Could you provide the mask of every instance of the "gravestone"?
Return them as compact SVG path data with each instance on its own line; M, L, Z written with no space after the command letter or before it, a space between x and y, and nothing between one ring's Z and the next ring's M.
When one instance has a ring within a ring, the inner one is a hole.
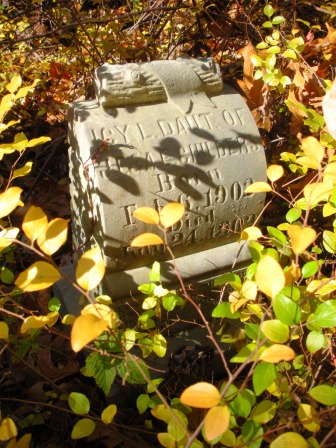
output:
M160 233L155 226L137 221L132 214L137 207L150 206L159 211L168 202L180 202L186 206L185 217L168 231L168 242L175 256L179 272L184 279L210 278L235 264L237 269L249 259L248 246L236 242L243 228L254 224L264 204L264 194L244 195L245 188L253 182L266 180L266 162L259 134L250 112L239 94L229 86L223 86L219 68L210 58L200 60L180 58L173 61L158 61L147 63L117 65L103 64L95 73L96 100L73 103L69 110L70 163L72 218L74 247L86 250L96 243L103 249L107 271L102 288L105 293L116 299L128 296L130 291L135 292L139 284L149 282L148 272L154 260L160 262L164 279L172 283L176 278L169 254L163 245L143 248L130 248L131 239L144 232Z

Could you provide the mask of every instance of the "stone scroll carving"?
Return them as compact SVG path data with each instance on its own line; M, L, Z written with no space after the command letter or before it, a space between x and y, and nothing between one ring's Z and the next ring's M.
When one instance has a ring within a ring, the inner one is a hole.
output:
M138 284L148 282L148 269L155 260L163 263L163 275L171 282L176 277L168 261L169 257L163 246L135 249L130 247L130 241L142 232L157 231L153 226L134 220L133 211L139 206L150 206L159 210L168 202L175 201L183 203L187 209L184 218L168 231L168 241L176 257L181 275L186 278L210 276L226 268L230 269L233 262L242 263L248 258L248 250L237 243L241 230L255 222L263 206L264 198L262 194L244 195L244 189L253 182L266 180L266 166L264 153L259 134L249 111L240 95L230 87L222 84L219 67L210 58L200 60L180 58L174 61L156 61L148 63L117 65L104 64L95 71L96 100L73 103L69 111L70 167L74 246L83 250L93 244L99 244L104 252L107 270L104 289L115 298L126 296L129 291L136 291Z

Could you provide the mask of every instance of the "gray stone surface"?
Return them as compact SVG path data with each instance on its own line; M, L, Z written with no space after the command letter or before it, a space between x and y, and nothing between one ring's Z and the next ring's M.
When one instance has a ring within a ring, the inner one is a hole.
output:
M69 109L70 165L74 247L82 249L78 253L98 243L104 252L107 271L103 286L104 292L116 299L128 296L130 291L135 292L139 284L148 282L148 268L155 260L163 263L163 278L171 283L175 276L168 252L161 246L138 249L130 248L131 239L143 232L157 232L154 226L137 221L131 213L139 206L150 206L158 210L171 201L182 202L186 207L185 217L168 231L168 241L176 257L179 271L185 279L211 277L225 268L230 269L237 257L237 266L243 265L249 257L247 247L236 243L242 228L253 225L263 206L264 198L262 194L244 195L244 189L252 182L266 180L266 162L258 130L247 107L239 94L230 87L222 85L219 68L211 59L194 60L178 59L174 61L157 61L149 63L118 65L105 64L96 71L95 80L96 100L73 103Z

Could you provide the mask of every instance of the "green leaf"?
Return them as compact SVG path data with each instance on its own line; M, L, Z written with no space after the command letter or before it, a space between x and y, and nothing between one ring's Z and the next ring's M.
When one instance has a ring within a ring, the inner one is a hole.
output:
M302 213L301 209L293 208L287 212L286 217L287 222L291 223L290 224L298 220L300 217Z
M275 16L272 20L272 24L275 25L276 25L286 22L286 19L284 17L280 16Z
M76 413L81 415L86 414L88 414L90 409L90 402L88 398L83 394L76 392L71 392L68 398L68 403L71 410Z
M263 12L265 13L263 14L270 18L274 13L275 11L271 4L267 4L264 8Z
M248 448L259 448L261 445L263 441L263 437L262 436L264 432L262 426L256 422L252 420L247 420L243 425L241 430L243 438L243 441L247 444Z
M172 436L175 441L179 441L185 437L186 433L186 429L188 425L188 421L186 416L181 412L175 409L173 409L174 414L177 416L180 421L179 423L175 418L171 418L171 419L168 424L167 429L168 433ZM181 421L185 428L181 427L180 423Z
M315 261L311 261L306 263L305 263L302 268L302 277L305 278L309 278L316 274L317 270L318 272L319 263Z
M252 352L254 352L256 348L256 344L254 343L250 343L245 346L235 355L230 359L230 362L237 363L241 363L245 362ZM250 358L249 362L252 362L255 358L256 355L254 355L254 356Z
M311 389L308 393L310 396L318 402L324 405L331 406L335 406L336 404L336 388L330 385L326 384L322 385L319 385Z
M164 296L162 300L162 304L165 310L169 312L170 311L171 311L175 308L177 301L177 297L175 294L171 293L170 293L165 296Z
M280 293L273 299L273 308L276 318L284 324L289 326L296 325L300 321L301 317L301 312L300 308L298 304L282 293Z
M262 25L262 27L267 28L272 28L272 26L273 26L271 21L265 21Z
M251 415L252 420L255 422L263 424L268 422L269 421L275 417L277 407L275 403L269 400L264 400L256 405L253 409Z
M266 337L272 341L273 342L284 343L288 340L289 336L289 327L285 324L280 321L280 320L275 319L273 320L267 320L263 322L261 328Z
M160 265L158 262L154 262L151 270L149 275L151 282L159 282L160 280Z
M226 284L230 284L234 289L239 290L241 287L242 282L240 277L236 274L231 273L227 273L217 277L214 281L214 285L217 286L221 286Z
M327 342L326 336L324 335L320 332L313 330L308 335L306 341L306 345L308 349L311 353L314 353L322 348L326 346Z
M146 384L147 380L146 378L150 378L150 374L148 368L142 359L136 358L136 364L133 360L125 359L122 363L117 366L118 375L125 381L131 384ZM146 377L144 379L144 374Z
M253 385L256 395L258 396L270 386L275 380L277 376L276 369L274 364L261 361L259 364L257 364L254 370L252 378Z
M48 309L53 312L55 311L59 311L61 307L61 303L59 299L55 297L52 297L48 302Z
M153 343L152 348L156 355L160 357L164 357L166 353L167 347L167 342L165 338L160 334L155 334L152 338Z
M299 434L294 432L288 432L283 434L282 434L275 439L270 445L270 448L286 448L290 447L301 448L308 448L308 444L304 438Z
M95 424L91 419L87 418L83 418L77 422L73 428L71 435L71 438L75 440L90 436L93 432L95 429Z
M240 314L239 312L231 313L230 306L232 305L228 302L222 302L213 309L212 313L212 317L219 318L224 318L224 317L232 319L238 319L240 318Z
M250 323L246 323L245 326L245 331L247 336L254 341L255 341L259 338L258 337L262 339L263 338L262 334L260 330L260 326L256 324Z
M318 325L322 327L330 328L336 326L336 300L329 300L319 305L316 310L314 314L313 322Z
M102 355L99 353L91 353L86 359L86 363L84 373L85 375L93 377L95 379L97 386L101 388L106 395L109 393L113 382L116 376L116 368L111 364L111 360L110 356Z
M142 414L147 410L149 403L151 400L148 394L140 394L137 399L136 402L136 404L139 414Z
M154 283L149 283L151 284L143 284L138 287L138 290L143 293L147 295L152 295L154 294L154 290L156 286Z
M326 251L332 254L335 254L336 252L336 234L333 232L326 230L323 233L323 245Z
M14 276L13 272L9 269L5 267L2 267L0 273L0 278L1 282L2 282L9 285L10 284L12 284L14 280Z
M255 395L251 390L247 389L244 389L230 402L229 407L231 411L232 409L233 414L240 417L247 418L250 414L252 407L255 403L256 399L255 400Z
M256 47L258 49L264 49L268 48L269 45L265 42L261 42L257 44Z

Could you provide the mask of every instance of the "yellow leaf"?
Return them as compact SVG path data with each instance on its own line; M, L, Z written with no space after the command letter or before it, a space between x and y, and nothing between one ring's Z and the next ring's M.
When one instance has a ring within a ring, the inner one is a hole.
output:
M76 280L79 285L85 290L90 290L96 287L100 283L104 276L105 270L104 261L101 254L100 248L96 246L83 254L80 259L77 266L76 271Z
M116 415L117 410L117 406L114 404L112 404L108 406L102 411L101 418L101 420L106 424L110 424L113 420L115 415Z
M30 292L36 291L40 290L45 289L51 286L57 281L61 279L61 276L59 272L54 266L47 262L41 261L36 262L27 269L20 274L14 282L17 287L25 291Z
M240 238L240 240L256 240L261 237L263 236L261 231L258 227L252 226L245 228L242 232Z
M50 255L54 254L65 242L67 238L68 228L68 220L60 218L56 218L49 222L49 223L45 229L41 232L37 239L37 243L41 249L45 254Z
M213 385L209 383L205 382L198 382L193 385L186 388L182 393L180 400L183 404L194 407L199 408L211 408L218 405L221 399L220 393L217 388Z
M305 227L303 228L297 225L289 225L287 228L287 233L291 240L292 249L295 254L300 254L306 250L315 240L317 236L315 230L309 227Z
M248 280L246 280L243 284L241 289L241 293L244 297L245 298L249 300L255 300L257 295L257 286L255 282Z
M303 192L308 205L311 207L317 204L321 201L327 201L333 190L333 183L329 180L324 182L318 183L312 183L305 186Z
M332 215L336 213L336 208L329 202L325 204L324 204L322 212L323 217L327 217Z
M10 418L5 418L1 421L0 426L0 441L6 441L12 438L17 436L18 432L14 421Z
M24 150L27 146L28 142L28 139L24 133L19 133L15 135L14 140L14 141L11 146L15 149L15 150L20 151Z
M15 99L23 98L24 97L28 94L31 89L33 89L40 80L39 79L35 79L33 83L30 85L23 87L19 89L15 96Z
M20 205L21 207L23 204L21 200L20 201L20 197L22 190L22 189L18 187L11 187L4 192L0 194L0 218L2 218L10 214L16 207Z
M88 313L89 314L80 315L75 321L72 328L70 340L73 351L78 352L85 346L92 341L98 337L106 330L107 326L107 322L103 319L92 314Z
M11 120L11 121L5 124L4 123L0 123L0 134L5 130L14 125L20 123L20 120ZM1 144L0 146L1 148Z
M299 405L298 412L298 416L301 423L306 429L312 432L316 432L319 431L320 427L320 421L318 413L311 405L302 403Z
M296 159L296 163L297 163L302 166L305 167L317 170L321 169L321 164L314 158L306 156L301 156Z
M116 313L108 306L104 304L98 303L94 304L90 304L86 306L81 310L81 314L83 315L90 314L94 315L99 318L105 320L105 321L110 328L114 329L118 327L119 323L119 319Z
M74 321L75 323L76 318L77 317L71 314L68 314L64 316L62 320L62 324L69 325L73 325Z
M31 440L31 434L25 434L16 442L16 439L12 439L10 443L13 441L15 441L15 443L12 445L8 444L6 448L29 448L29 447Z
M268 183L264 182L256 182L250 185L245 189L245 193L255 193L268 192L272 191L272 188Z
M157 245L164 244L163 240L157 235L152 233L144 233L133 239L131 243L131 247L143 247L153 245Z
M273 345L265 349L261 354L259 358L260 361L264 361L270 363L277 363L281 361L289 361L295 358L296 355L293 349L285 345L277 344L273 344Z
M12 244L14 239L16 238L20 230L19 228L13 227L8 227L0 231L0 251Z
M206 440L210 442L212 441L224 433L229 428L230 424L230 412L228 406L215 406L208 411L205 418L204 423L204 428Z
M285 284L285 277L282 269L278 262L270 255L265 255L259 262L257 267L255 279L258 287L262 292L272 299L281 291Z
M285 278L285 284L286 286L291 285L301 277L301 272L300 268L297 264L296 265L292 259L292 261L291 266L284 272Z
M284 433L279 436L274 440L273 440L269 446L271 448L287 448L291 447L300 448L309 448L310 445L307 442L304 437L297 433L293 432L286 432L288 433Z
M284 174L284 170L282 166L280 165L272 165L267 168L267 176L268 178L272 183L276 181L281 178Z
M9 328L7 323L3 321L0 321L0 339L6 340L6 341L8 340L9 332Z
M185 212L185 208L182 204L174 202L173 202L164 206L160 212L160 221L162 225L166 228L167 228L173 225L179 221L183 216Z
M22 323L20 331L21 333L25 333L29 330L34 329L41 328L46 325L51 328L57 321L59 317L59 315L57 311L50 313L46 316L30 316L24 319L23 323Z
M22 167L14 171L12 178L12 180L18 177L20 177L28 175L31 171L33 163L29 161Z
M233 314L245 305L250 299L240 299L236 301L231 303L230 308L231 313ZM230 296L231 298L231 295Z
M10 82L6 85L6 89L11 93L13 93L20 87L22 83L22 79L20 75L15 75L17 76L13 76Z
M12 94L8 94L4 96L3 96L1 100L0 107L0 121L4 114L10 110L13 102L13 99L14 95Z
M326 182L331 181L335 186L336 182L336 162L331 162L333 163L329 163L325 168L323 174L323 181Z
M45 230L48 225L48 220L47 216L41 208L36 206L32 205L28 210L25 215L22 225L22 229L27 237L29 239L33 242L38 238L41 233Z
M316 138L312 136L308 136L307 138L303 138L301 142L301 147L304 153L308 158L315 159L319 166L325 155L325 150L324 148Z
M43 144L51 140L51 138L46 136L43 136L36 138L29 141L28 142L26 146L27 147L35 147L35 146Z
M141 221L151 224L159 224L159 220L160 220L158 212L154 209L150 207L141 207L136 209L133 213L134 216Z

